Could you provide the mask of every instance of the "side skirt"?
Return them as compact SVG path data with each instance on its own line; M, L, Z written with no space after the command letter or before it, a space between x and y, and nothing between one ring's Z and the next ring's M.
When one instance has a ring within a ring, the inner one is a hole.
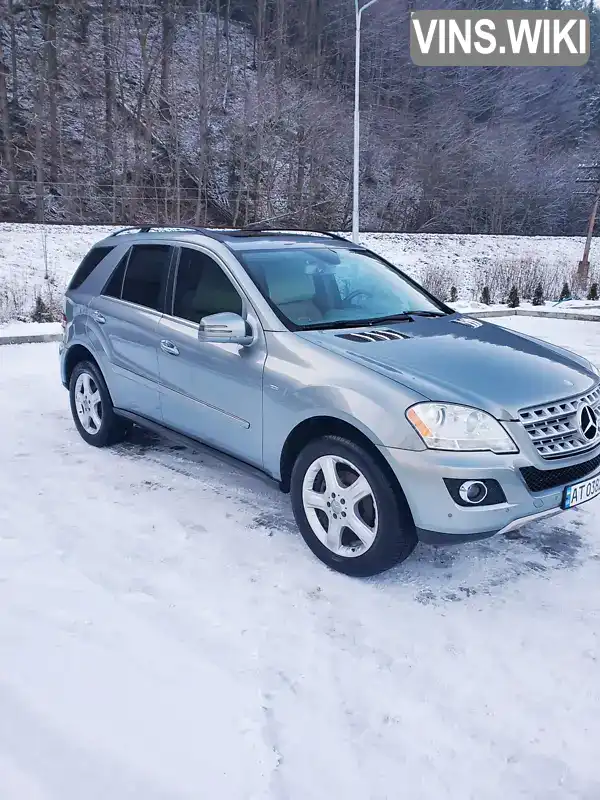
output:
M256 467L219 450L198 440L176 431L141 415L121 409L114 408L114 413L118 416L131 422L140 427L150 431L175 443L201 453L205 453L234 468L242 470L253 477L258 478L270 486L277 485L281 490L281 483L265 472Z

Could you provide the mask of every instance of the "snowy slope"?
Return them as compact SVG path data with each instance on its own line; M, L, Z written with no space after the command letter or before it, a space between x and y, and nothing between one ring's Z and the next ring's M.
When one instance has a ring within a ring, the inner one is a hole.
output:
M432 234L377 233L361 235L362 243L399 265L408 272L418 278L432 266L449 275L454 280L458 290L466 295L471 289L473 279L477 272L491 265L533 259L542 261L549 270L562 269L568 278L571 269L576 267L582 255L584 241L583 237L535 237L511 236ZM600 239L594 238L590 257L591 263L600 262Z
M314 559L295 530L286 496L207 455L192 454L146 435L107 451L87 447L76 433L58 377L55 344L0 348L0 406L7 421L0 442L0 689L0 797L5 800L385 800L590 800L600 797L597 745L600 738L600 697L597 656L600 627L600 501L529 528L518 538L499 538L445 550L419 546L409 561L378 579L354 580L328 571ZM600 365L600 325L519 318L502 323L579 350Z
M455 284L462 299L471 300L477 292L479 276L487 270L531 261L538 262L560 286L564 280L569 280L581 256L584 239L560 237L473 236L381 233L362 235L363 242L419 280L427 280L432 271L437 272L445 291ZM50 226L2 223L0 227L0 320L28 317L36 293L49 293L52 299L59 298L69 278L91 245L116 229L103 226ZM600 245L597 238L593 244L591 259L600 265ZM50 286L44 275L49 274Z

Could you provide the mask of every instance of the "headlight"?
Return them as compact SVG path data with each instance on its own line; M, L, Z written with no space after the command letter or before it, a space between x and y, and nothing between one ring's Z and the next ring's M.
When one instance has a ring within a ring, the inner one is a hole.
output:
M491 451L497 453L517 453L518 449L508 433L495 418L483 411L463 406L451 404L426 402L412 406L407 412L407 418L429 449L463 451Z

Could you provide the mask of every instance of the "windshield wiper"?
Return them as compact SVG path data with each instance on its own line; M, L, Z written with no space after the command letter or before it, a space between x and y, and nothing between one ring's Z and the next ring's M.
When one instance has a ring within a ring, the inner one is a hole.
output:
M351 328L368 327L379 324L383 322L402 321L412 321L412 315L405 313L378 318L352 319L332 321L326 321L302 326L301 330L314 330L344 328Z
M375 318L368 320L365 324L369 326L377 325L388 322L401 321L412 321L413 312L402 312L404 313L393 314Z
M407 312L410 316L433 317L437 317L446 316L447 314L441 311L436 311L423 310L419 311L411 311Z
M424 310L416 310L374 318L340 320L336 321L326 321L302 326L301 330L320 330L325 329L348 328L370 327L381 324L396 322L411 322L415 316L436 318L448 315L445 312Z

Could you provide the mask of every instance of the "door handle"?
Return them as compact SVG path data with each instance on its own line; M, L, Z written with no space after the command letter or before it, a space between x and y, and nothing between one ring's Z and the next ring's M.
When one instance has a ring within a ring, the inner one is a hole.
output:
M177 346L169 340L162 339L160 345L162 350L167 353L175 356L179 355L179 350Z
M106 321L106 319L104 315L97 311L93 311L92 316L95 321L100 324L104 324Z

